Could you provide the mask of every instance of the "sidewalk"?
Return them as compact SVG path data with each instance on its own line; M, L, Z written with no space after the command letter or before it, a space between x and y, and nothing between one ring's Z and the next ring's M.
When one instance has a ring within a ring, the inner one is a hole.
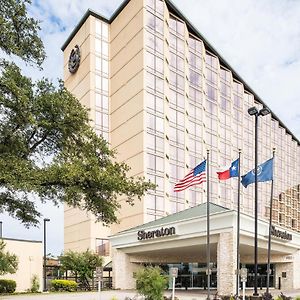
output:
M1 300L37 300L41 299L46 300L112 300L113 298L116 300L123 300L127 297L133 298L138 293L133 290L122 291L118 290L111 290L109 291L102 291L100 295L96 292L74 293L46 293L34 295L27 294L25 295L1 296L0 297ZM175 296L180 300L205 300L207 296L207 291L203 290L195 290L175 290ZM300 290L296 290L292 291L281 291L286 295L294 297L300 296ZM280 290L271 289L270 292L275 297L280 294ZM246 292L247 295L252 295L253 291L252 289L247 289ZM171 296L171 289L165 292L165 296ZM211 300L216 292L216 290L211 290ZM260 295L265 292L264 288L263 290L259 290Z

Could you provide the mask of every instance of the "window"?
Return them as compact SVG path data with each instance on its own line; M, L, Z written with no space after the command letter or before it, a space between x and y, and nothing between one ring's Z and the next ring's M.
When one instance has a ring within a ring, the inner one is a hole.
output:
M100 256L110 256L110 243L108 239L106 239L96 238L96 253Z
M207 80L211 83L216 85L217 83L217 73L214 71L210 69L207 69Z
M109 105L108 101L108 97L104 95L102 95L98 93L96 93L95 98L95 103L96 107L101 109L101 110L109 112L108 111Z
M147 41L146 43L148 47L152 49L158 53L163 54L164 50L164 43L162 39L163 38L158 37L155 35L149 32L147 32Z
M217 69L218 65L218 60L215 56L209 55L211 54L206 53L206 63L208 67L215 69Z
M146 58L146 63L147 67L149 67L154 73L157 72L161 74L165 73L164 72L164 63L162 58L158 57L152 53L148 52L147 51Z
M214 87L210 85L207 85L207 95L210 100L216 101L217 99L217 89Z
M202 42L190 36L189 41L189 46L191 50L199 55L203 54L202 53Z
M155 13L160 15L163 16L164 12L164 5L163 1L159 0L147 0L146 2L147 8L153 10L154 12Z
M161 117L160 116L149 113L147 113L147 128L152 129L154 131L164 133L164 119Z
M171 16L170 17L170 29L176 33L178 35L183 37L184 35L185 30L185 26L183 22Z
M100 36L102 39L107 40L108 40L108 36L109 32L108 25L105 23L98 20L96 20L95 23L95 29L96 35Z
M189 78L190 84L196 87L201 87L201 74L200 74L196 72L191 69L189 71L189 76L190 74Z
M149 12L147 12L147 24L148 28L149 28L155 32L156 32L163 35L164 29L164 23L162 19Z
M146 86L155 92L159 92L159 93L163 94L164 84L164 83L163 79L156 76L148 72L147 71L146 80Z
M164 161L163 157L148 153L147 156L147 168L154 171L162 173L164 172Z
M96 56L95 59L95 65L96 71L98 71L105 75L103 76L108 76L109 69L108 65L108 61L105 59L101 59L100 57Z

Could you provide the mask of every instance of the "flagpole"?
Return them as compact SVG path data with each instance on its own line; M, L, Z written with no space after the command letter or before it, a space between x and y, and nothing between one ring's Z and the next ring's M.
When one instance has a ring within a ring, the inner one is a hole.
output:
M209 150L207 150L207 162L206 160L207 166L207 300L211 299L210 298L210 203L209 192L210 194L209 185Z
M239 149L238 157L239 161L238 166L238 190L237 217L237 260L236 279L236 295L239 296L239 279L240 273L239 275L240 265L240 249L239 251L240 245L240 193L241 175L240 169L241 153L241 149Z
M271 238L272 222L273 198L274 180L274 161L276 148L273 148L273 175L271 183L271 192L270 205L269 226L268 245L268 249L267 268L267 288L266 293L269 293L270 277L270 265L271 247Z

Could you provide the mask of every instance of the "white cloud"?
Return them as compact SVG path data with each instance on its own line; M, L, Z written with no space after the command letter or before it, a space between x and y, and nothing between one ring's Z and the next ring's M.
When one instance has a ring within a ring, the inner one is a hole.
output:
M300 76L300 5L299 1L246 0L242 1L236 0L209 1L205 0L189 0L183 1L173 0L177 6L225 59L241 76L296 136L300 139L300 123L296 116L300 109L300 101L298 101L297 83Z
M195 26L199 31L265 102L280 118L299 139L300 135L300 102L298 98L298 89L300 74L300 1L286 0L279 1L269 0L184 0L172 0L176 5ZM98 12L104 16L109 17L116 8L121 4L121 0L88 0L84 1L76 0L35 0L30 10L33 16L41 20L42 34L48 57L44 65L44 71L40 74L36 69L27 67L23 70L35 79L44 76L55 79L62 76L63 60L60 48L88 8ZM49 226L49 241L54 244L53 252L57 254L62 250L63 230L63 214L62 209L53 208L48 205L42 209L52 220ZM5 236L16 235L27 236L28 231L14 225L3 224ZM39 233L33 230L31 235L35 238L41 237L41 229Z

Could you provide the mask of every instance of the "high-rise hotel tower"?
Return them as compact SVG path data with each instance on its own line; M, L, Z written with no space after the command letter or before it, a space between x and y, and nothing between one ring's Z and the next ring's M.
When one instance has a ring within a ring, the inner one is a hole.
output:
M169 0L126 0L109 19L89 10L83 17L63 46L64 56L64 75L65 85L90 111L90 117L96 132L104 137L117 152L117 160L126 162L131 168L129 175L144 176L157 184L156 191L151 191L133 206L128 205L125 198L119 198L122 207L119 213L120 223L109 228L95 223L95 217L73 208L65 207L65 249L82 250L88 248L99 250L101 254L109 254L108 236L198 205L206 201L206 186L196 186L178 194L173 192L174 184L205 158L207 148L211 154L211 202L231 210L237 210L237 179L218 182L216 171L229 164L238 157L238 149L242 149L241 174L245 173L254 168L254 118L247 113L248 108L254 106L261 108L266 105L198 31ZM300 232L300 142L280 120L272 113L259 119L258 158L259 164L272 157L272 148L276 147L273 223L295 233ZM270 183L259 184L259 218L263 220L269 217ZM241 212L252 217L254 210L254 187L250 186L241 190Z

